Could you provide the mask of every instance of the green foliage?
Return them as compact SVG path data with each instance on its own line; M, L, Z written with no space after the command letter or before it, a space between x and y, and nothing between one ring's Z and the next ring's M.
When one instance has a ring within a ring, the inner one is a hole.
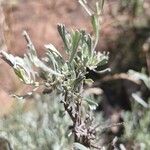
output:
M138 72L137 72L133 70L130 70L128 71L129 75L134 75L134 77L138 80L142 80L147 87L149 90L150 88L150 77L144 73L140 72L142 73Z
M140 150L144 149L145 150L149 149L150 145L149 140L150 140L150 136L149 132L150 122L149 118L150 114L150 96L148 99L144 99L144 100L140 98L139 97L138 93L135 93L135 96L132 97L135 99L135 102L132 102L132 112L125 112L124 115L124 121L126 122L125 129L125 133L123 137L124 138L123 141L130 141L132 144L133 142L132 147L136 149L138 146ZM150 89L149 84L150 86L150 78L146 74L134 71L135 70L129 70L129 75L134 75L134 77L135 79L143 81L147 87L148 88ZM139 105L140 104L142 105Z
M45 45L46 53L45 57L41 59L38 56L35 48L28 34L24 30L23 34L26 40L28 50L23 58L9 54L4 51L0 51L2 57L14 70L19 79L25 84L33 86L33 91L22 96L16 95L13 96L19 100L17 104L18 106L12 114L1 119L0 124L1 131L0 136L9 140L14 149L20 149L24 150L28 149L35 150L33 149L42 150L40 149L49 150L47 149L62 150L70 149L81 150L100 149L99 143L103 143L103 139L100 139L105 129L111 127L111 125L106 126L108 120L103 119L102 114L97 114L93 115L93 111L98 105L96 101L92 95L87 95L84 93L83 84L86 83L88 84L94 82L90 79L86 79L87 69L98 73L102 73L109 70L109 68L102 70L98 70L99 66L103 66L108 60L108 54L106 53L94 52L97 45L100 33L100 26L101 16L104 4L104 0L100 0L95 4L95 8L91 8L85 0L79 0L80 3L91 18L91 22L93 29L93 36L81 29L75 30L68 30L65 25L59 24L57 28L64 45L64 51L67 55L67 59L63 58L60 52L56 49L54 45L50 44ZM122 140L126 146L125 140L133 143L129 146L135 149L140 146L140 149L146 149L150 147L149 141L150 137L148 133L150 124L149 121L150 112L149 107L149 100L145 100L140 97L141 93L140 91L137 93L133 93L132 96L135 101L132 101L133 107L132 112L124 112L124 121L126 122L125 129L125 133ZM126 8L132 15L132 17L135 17L143 11L142 1L138 0L134 0L130 2L128 0L124 1L120 1L121 9ZM134 75L135 80L142 80L150 90L150 78L144 74L129 69L129 75ZM25 98L32 98L32 109L28 111L24 111ZM42 89L43 94L37 92L38 89ZM116 137L112 143L116 143ZM123 21L121 24L125 26ZM124 47L128 49L128 45Z
M92 36L82 30L76 30L68 31L64 25L60 24L57 28L64 45L64 49L67 55L68 56L66 60L62 57L58 50L51 44L45 45L46 51L46 56L41 60L37 55L36 50L28 34L24 30L23 34L27 43L28 52L24 56L24 58L14 56L3 51L1 51L2 58L13 68L15 73L24 84L32 85L33 89L32 94L28 94L31 96L39 88L43 87L43 92L48 89L51 89L47 94L55 93L55 97L53 97L55 103L52 103L50 96L48 104L44 102L40 105L42 113L39 116L42 121L40 123L38 116L28 113L23 114L22 117L23 122L19 120L20 114L18 117L16 116L9 119L7 124L9 125L13 123L14 119L17 119L15 123L20 125L15 128L7 135L10 135L9 139L13 138L12 142L16 149L20 149L19 145L23 145L21 149L37 149L37 147L40 149L63 149L65 143L67 138L64 138L68 127L71 126L70 132L75 143L75 147L79 147L76 149L86 149L83 147L95 147L95 141L96 137L95 128L95 124L93 124L93 118L90 105L96 104L95 103L83 96L83 85L86 81L85 77L87 73L87 68L96 72L101 73L101 71L95 69L100 66L108 62L108 54L104 53L96 52L95 50L98 40L100 27L99 21L102 10L103 5L103 1L96 2L96 6L95 10L91 10L88 6L86 1L80 1L80 2L84 7L86 11L90 12L91 20L95 34L95 36ZM66 114L70 117L71 125L65 119L62 115L60 118L60 112L58 104L64 107L63 114L65 115L64 111L68 113ZM54 132L55 136L52 137L55 126L58 131ZM45 118L47 116L47 123L43 123ZM24 98L27 96L15 96L20 98ZM57 104L57 108L53 107ZM11 127L5 126L9 129ZM29 122L28 119L32 119ZM55 133L59 133L58 135ZM48 108L41 108L46 107Z
M24 150L28 149L33 150L40 150L42 149L47 150L52 149L56 150L69 149L72 147L68 144L74 141L73 140L72 138L68 138L69 131L68 127L69 123L71 126L71 123L68 116L64 111L62 105L55 101L59 101L59 97L56 97L56 93L52 93L51 96L44 95L46 96L35 95L34 100L34 102L32 102L32 110L25 111L24 107L25 101L18 101L17 104L18 105L14 112L12 114L5 118L1 119L0 123L1 131L0 136L5 138L9 140L15 150L19 150L20 149Z
M131 112L126 112L124 115L124 119L127 124L124 126L126 127L125 134L123 137L124 138L123 141L130 141L132 144L133 142L132 147L139 147L141 149L148 149L150 146L149 140L150 138L149 132L150 122L149 123L150 109L148 108L144 108L144 109L135 104L134 105L132 114Z

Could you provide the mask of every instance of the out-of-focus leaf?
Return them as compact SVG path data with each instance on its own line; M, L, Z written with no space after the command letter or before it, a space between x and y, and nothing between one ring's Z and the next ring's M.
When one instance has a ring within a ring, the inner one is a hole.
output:
M101 0L100 3L100 8L102 12L104 5L104 1L106 0Z
M75 144L74 142L74 149L77 150L90 150L90 149L81 144L76 142Z
M93 98L88 97L84 98L85 102L86 100L87 102L88 103L91 110L95 110L96 108L97 106L98 108L98 104L92 99Z
M150 76L149 78L146 74L134 71L135 70L130 70L129 69L128 74L133 76L135 78L133 79L142 80L145 84L150 90Z
M96 3L96 13L99 15L101 11L100 6L101 8L100 4L101 6L100 1L99 1L97 2Z
M132 96L134 99L136 101L144 107L147 108L148 106L148 104L136 93L132 93Z
M92 84L94 81L91 79L86 79L84 80L86 84Z
M100 15L102 13L104 4L104 0L98 0L100 1L96 2L96 11L97 15Z
M32 97L35 92L38 88L37 86L36 88L35 88L31 91L23 95L17 95L15 94L11 96L13 97L20 100L28 99Z
M90 16L92 16L93 12L86 4L87 4L87 1L85 0L79 0L79 2L81 5L89 15Z

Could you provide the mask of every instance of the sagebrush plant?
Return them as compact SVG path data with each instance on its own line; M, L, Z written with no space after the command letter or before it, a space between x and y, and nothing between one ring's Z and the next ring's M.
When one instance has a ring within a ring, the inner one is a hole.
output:
M14 111L8 116L2 119L1 117L0 125L1 129L0 136L6 139L8 139L12 147L16 150L21 150L19 149L26 150L28 149L33 150L37 149L40 150L42 149L47 150L52 149L56 150L67 149L71 149L73 141L73 139L67 136L70 132L68 129L68 125L72 124L71 123L68 116L64 113L63 107L57 101L60 99L59 96L57 98L55 93L52 93L51 96L45 95L40 95L38 94L34 95L34 100L32 101L33 105L32 110L28 111L25 111L24 105L26 100L22 101L18 101Z
M131 143L132 148L137 149L137 147L142 150L143 149L148 150L150 146L149 140L150 140L149 130L150 124L149 119L150 113L150 109L148 108L141 108L143 107L135 104L133 104L133 111L131 112L125 112L124 115L124 121L127 122L125 132L122 138L122 142L124 142L128 147L128 143Z
M56 96L52 99L55 99L55 103L58 103L61 107L63 104L63 108L66 114L62 112L62 117L66 115L69 116L71 123L66 123L64 128L67 127L70 131L70 136L73 137L74 147L76 149L81 149L92 148L101 149L95 142L96 136L96 129L97 125L94 123L94 119L92 115L92 111L90 105L96 105L89 97L84 97L84 84L88 82L88 83L93 81L90 79L86 79L87 70L92 70L98 73L104 72L108 70L97 70L97 67L103 66L108 60L108 54L106 53L96 52L95 49L98 42L99 35L100 29L100 21L103 7L104 3L104 0L97 1L95 5L95 9L90 8L85 0L79 0L79 2L90 16L93 29L95 35L91 35L82 30L74 30L68 31L64 25L60 24L57 27L59 33L64 45L64 49L67 55L67 59L64 59L57 49L51 44L45 45L46 51L46 55L43 59L39 59L35 48L28 34L24 30L23 34L27 42L28 52L24 56L24 58L14 56L4 51L1 52L2 59L6 61L14 70L16 74L23 83L33 87L33 91L23 96L13 95L20 99L26 98L29 96L36 95L36 91L40 88L42 88L44 94L51 95L55 93ZM49 96L49 104L52 108L51 99ZM50 113L47 118L51 117ZM60 109L57 110L60 114ZM45 134L48 134L47 131L45 131ZM41 111L45 111L43 108ZM59 115L56 116L59 117Z
M149 149L150 145L149 140L150 140L150 136L149 132L150 124L149 118L150 114L150 97L146 98L148 99L143 99L140 97L141 91L132 94L133 98L135 101L136 102L132 101L132 112L125 112L123 115L124 121L127 122L125 132L122 138L122 142L123 140L126 144L129 140L131 144L132 142L132 147L136 150L138 146L140 150L141 149ZM138 72L133 70L129 70L128 73L129 75L133 75L135 79L140 80L144 83L146 87L150 90L150 76L147 75L143 72Z

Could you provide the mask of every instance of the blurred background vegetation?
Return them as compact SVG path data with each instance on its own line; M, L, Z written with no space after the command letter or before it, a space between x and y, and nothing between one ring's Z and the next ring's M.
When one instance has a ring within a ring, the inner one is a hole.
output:
M97 47L97 51L110 51L110 57L108 67L111 67L111 73L100 75L90 72L89 76L96 80L93 86L103 90L102 94L94 96L99 103L99 105L95 113L95 117L104 127L99 133L101 138L97 140L107 149L113 149L112 142L115 136L119 138L114 144L121 149L131 149L148 150L150 146L150 134L149 136L150 125L150 76L150 4L149 0L106 0L105 2L99 43ZM64 149L71 149L69 146L72 140L68 136L69 132L68 127L68 119L63 117L63 111L60 105L55 102L57 98L52 96L42 95L37 95L26 101L22 100L18 101L10 96L12 94L22 94L31 90L22 85L15 75L11 68L4 62L0 59L0 113L1 117L0 124L0 137L8 140L14 149L37 149L42 150L53 149L57 150ZM57 23L63 23L69 28L82 28L89 32L92 32L88 17L76 0L32 0L0 0L0 49L4 49L16 55L22 56L26 50L24 38L21 35L23 30L27 30L31 37L38 51L38 54L42 57L44 53L44 44L53 43L61 50L62 55L64 54L61 41L58 37L56 27ZM109 126L113 123L125 122L124 126ZM95 0L88 0L89 6L93 7Z

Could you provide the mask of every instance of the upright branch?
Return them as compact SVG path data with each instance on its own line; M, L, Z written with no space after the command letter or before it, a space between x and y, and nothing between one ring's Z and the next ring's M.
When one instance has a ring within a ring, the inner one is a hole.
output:
M61 97L60 102L63 103L64 109L70 117L72 121L72 126L71 130L74 137L75 147L78 147L80 143L86 147L92 147L100 149L95 143L96 135L95 125L93 123L93 118L91 115L91 105L98 105L88 98L83 95L83 87L84 83L93 81L90 79L86 79L87 70L92 70L98 73L103 73L104 71L108 71L108 69L104 70L98 70L99 66L103 66L108 60L108 54L94 51L98 43L100 28L100 22L104 0L97 1L95 5L95 9L91 9L85 0L79 0L80 3L86 11L90 16L93 29L95 34L91 35L87 33L83 30L77 30L69 32L64 25L60 24L57 27L58 31L63 42L65 51L68 56L66 60L65 60L56 48L51 44L45 45L46 51L45 61L39 59L37 55L36 50L28 34L24 30L23 34L27 43L28 52L24 56L24 58L14 56L3 51L2 50L1 54L4 60L10 64L14 70L16 74L23 83L32 85L33 86L37 85L39 77L45 85L45 89L53 89L49 92L55 91ZM39 82L38 86L42 85ZM42 76L40 75L42 71Z

